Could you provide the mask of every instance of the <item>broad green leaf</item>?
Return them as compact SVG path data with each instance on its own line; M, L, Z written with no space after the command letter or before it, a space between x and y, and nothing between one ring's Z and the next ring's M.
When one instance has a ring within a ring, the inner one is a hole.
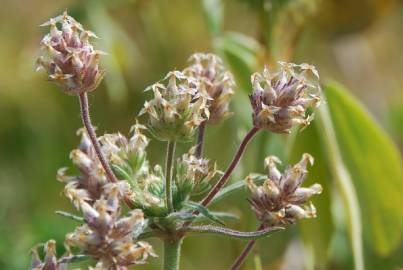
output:
M403 222L403 214L402 210L403 200L401 193L403 189L403 181L402 162L399 152L391 140L361 104L344 88L333 82L326 85L325 90L328 105L342 159L350 173L360 203L363 222L363 233L368 244L380 255L388 255L400 244Z
M223 11L223 4L221 0L204 0L202 1L204 16L205 16L208 28L209 31L212 36L216 36L220 33L222 26L224 9Z
M331 173L327 165L322 148L318 147L319 135L314 121L312 125L307 128L303 132L296 134L295 142L291 150L288 164L293 164L299 161L303 153L309 153L314 157L315 161L314 165L308 169L308 174L303 186L309 186L315 183L321 184L324 192L311 198L317 210L317 218L304 220L299 222L299 226L305 247L312 249L315 263L314 267L319 267L319 269L326 269L327 258L333 231L333 224L330 206L331 202L330 198L331 194L331 182L332 178Z
M353 182L356 189L361 207L365 238L374 250L380 255L388 255L400 244L403 222L403 180L402 161L398 150L391 140L361 104L352 97L347 90L335 83L330 83L325 87L326 96L340 149L344 161L352 177Z

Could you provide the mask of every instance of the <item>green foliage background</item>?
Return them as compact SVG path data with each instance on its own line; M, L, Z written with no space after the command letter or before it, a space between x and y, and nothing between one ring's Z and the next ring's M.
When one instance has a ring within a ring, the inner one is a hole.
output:
M127 133L148 94L141 92L145 87L161 78L170 69L184 67L190 53L202 51L212 51L220 54L236 76L238 86L232 105L235 115L224 123L207 129L206 155L223 169L229 162L243 133L250 127L250 110L247 97L250 73L261 69L264 63L273 64L277 59L311 63L317 66L324 84L325 111L321 110L314 124L294 137L274 136L262 132L254 139L232 181L240 180L251 172L263 172L263 158L270 153L294 163L303 152L311 152L317 160L307 182L320 182L324 187L324 193L313 200L320 214L317 219L304 221L259 243L243 269L260 269L256 261L261 261L262 269L354 269L358 259L356 246L362 243L365 269L399 269L403 267L402 210L403 183L401 153L403 145L403 57L401 53L403 16L403 6L399 1L361 0L357 1L309 0L268 1L264 0L140 0L94 1L2 0L0 13L0 269L27 269L29 264L29 249L36 243L52 238L58 241L60 254L65 233L71 231L75 224L54 214L55 210L73 210L67 200L61 195L62 185L55 180L56 169L70 165L69 152L79 142L75 132L81 125L77 99L63 94L53 85L47 82L43 74L35 73L33 65L41 37L46 30L37 26L65 9L100 37L97 47L109 53L103 63L107 70L107 77L98 90L90 96L94 120L99 133L120 131ZM187 238L183 248L182 269L226 269L241 250L244 243L213 236ZM235 221L228 225L244 230L254 230L256 223L246 200L246 192L240 191L214 207L241 215L241 222ZM153 140L150 147L151 160L162 163L164 145ZM152 259L150 264L139 269L159 269L159 259ZM363 238L355 234L354 225L362 224ZM355 215L350 203L357 201L360 215ZM160 253L160 243L154 242L156 249ZM329 81L337 80L348 88Z

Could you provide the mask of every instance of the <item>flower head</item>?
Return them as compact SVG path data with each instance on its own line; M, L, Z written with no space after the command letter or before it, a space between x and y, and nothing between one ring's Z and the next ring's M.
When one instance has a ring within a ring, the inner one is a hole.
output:
M253 110L253 122L255 127L266 129L276 133L289 133L291 128L295 126L307 126L313 118L313 114L308 114L307 109L319 106L321 97L317 94L320 88L316 81L319 79L319 74L314 66L306 64L299 65L291 63L279 62L281 67L279 72L273 73L266 67L262 73L255 73L251 76L251 80L253 89L250 99Z
M41 55L37 60L37 70L44 69L48 74L49 80L54 82L65 92L72 95L95 90L101 81L105 73L104 70L100 69L98 64L100 56L106 53L94 49L92 44L89 39L98 37L90 31L85 30L75 19L64 12L62 15L52 18L40 26L50 27L50 32L44 36L41 42Z
M97 260L97 265L98 269L101 265L106 269L118 269L132 265L139 264L144 264L149 255L156 256L152 248L148 243L134 240L144 229L144 215L142 211L138 209L132 210L127 217L120 217L120 202L122 198L119 192L119 185L115 183L111 183L104 186L102 197L96 201L91 205L85 202L80 203L80 207L83 213L85 224L77 227L75 231L66 235L65 243L68 249L71 247L77 247L81 249L84 255L88 255Z
M158 139L164 141L187 141L191 139L196 128L205 120L209 118L209 111L207 107L207 102L208 96L198 90L199 82L193 78L186 76L183 72L177 71L173 71L168 73L164 80L165 84L160 82L152 85L145 90L152 90L154 95L153 99L145 102L143 109L140 111L140 115L145 114L149 115L149 121L148 126L151 133Z
M254 182L252 177L248 176L246 179L248 187L251 192L250 204L256 214L258 219L267 226L272 226L295 223L299 219L316 217L316 210L312 203L305 205L312 195L321 194L322 188L320 184L315 184L309 187L301 187L307 173L307 164L313 164L313 158L308 154L304 154L299 162L292 167L290 167L282 173L278 170L277 165L280 161L277 157L271 156L267 157L265 161L265 165L268 169L268 175L267 179L261 186L257 186Z
M204 158L198 158L194 155L195 147L192 147L187 153L183 154L181 158L179 158L177 162L175 182L177 186L178 192L184 196L201 194L207 191L210 185L210 180L219 172L216 168L216 165L212 166L209 165L209 160Z
M189 59L191 65L184 70L185 74L200 81L200 89L206 92L210 98L208 101L208 107L210 112L210 116L207 122L211 124L219 122L222 119L226 118L232 114L229 111L229 102L234 93L233 88L235 86L235 82L231 73L227 70L225 68L221 59L217 55L210 53L205 54L203 53L194 53Z

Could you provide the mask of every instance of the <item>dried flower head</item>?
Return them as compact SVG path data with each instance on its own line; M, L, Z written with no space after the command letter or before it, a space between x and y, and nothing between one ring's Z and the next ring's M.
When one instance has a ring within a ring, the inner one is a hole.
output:
M163 81L167 84L159 83L154 84L145 90L152 90L154 94L154 99L145 102L144 107L140 112L140 115L145 114L149 115L149 121L148 126L151 133L158 139L164 141L187 141L191 139L196 128L205 120L209 118L209 111L207 107L208 96L197 90L199 82L179 71L172 71L167 74Z
M120 203L122 199L119 190L119 185L114 183L110 183L103 187L101 198L95 201L92 205L84 201L80 203L80 208L83 214L85 224L77 227L75 231L66 235L65 244L69 251L71 247L79 247L83 254L88 255L95 259L98 263L96 267L100 268L100 264L106 269L121 269L131 265L144 264L149 255L156 256L151 246L145 242L138 242L134 240L144 229L144 216L142 211L138 209L132 210L127 217L120 217Z
M233 88L235 86L235 82L231 73L227 70L225 68L221 59L217 55L210 53L205 54L203 53L194 53L189 59L191 65L184 70L185 74L200 81L200 89L207 92L207 93L210 98L208 101L208 105L210 113L210 118L206 121L211 124L216 123L225 118L229 117L231 114L229 111L229 102L234 93Z
M313 114L308 114L307 109L319 106L321 97L317 94L320 88L316 81L319 79L319 74L314 66L306 64L299 65L291 63L279 62L281 67L279 72L271 73L266 66L263 73L254 73L251 77L253 91L250 97L253 110L252 114L254 126L259 128L263 128L276 133L289 133L291 128L295 126L307 126L313 118Z
M72 95L95 90L101 81L105 72L99 68L98 64L100 56L106 53L94 49L92 44L89 39L98 37L90 31L85 30L75 19L64 12L62 15L52 18L40 26L50 26L50 32L44 36L41 42L41 49L42 55L37 58L37 70L44 69L48 74L49 80L54 82L65 92Z
M304 154L299 162L292 167L287 168L282 174L276 166L281 162L276 156L270 156L265 159L265 165L268 169L268 178L261 186L257 186L250 175L246 178L247 184L251 192L250 204L256 214L258 219L267 226L272 226L295 223L299 219L316 217L316 210L313 203L305 204L313 194L321 194L322 188L320 184L315 184L309 187L300 187L308 173L306 168L308 164L313 164L313 157L308 154Z

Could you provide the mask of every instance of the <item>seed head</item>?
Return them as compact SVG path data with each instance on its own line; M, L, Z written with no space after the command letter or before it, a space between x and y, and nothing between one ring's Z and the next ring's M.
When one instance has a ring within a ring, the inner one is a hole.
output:
M40 26L50 27L50 32L44 36L41 42L41 55L37 60L37 71L42 69L47 72L49 80L55 82L65 93L74 95L95 90L103 78L105 71L99 68L98 64L100 56L105 54L103 51L95 50L89 38L98 38L95 34L90 31L85 30L79 22L78 22L65 11L62 15L52 18Z
M319 106L321 97L317 94L320 88L317 82L319 75L315 67L311 65L305 64L298 65L291 63L279 62L281 68L279 72L273 73L266 67L262 73L254 73L251 77L252 86L253 90L250 99L253 110L252 118L254 126L259 128L263 128L276 133L289 133L291 128L295 126L307 126L313 118L313 114L307 111L308 108L313 108Z
M265 164L268 169L268 178L261 186L257 186L250 175L246 178L247 184L251 193L250 203L252 208L256 214L257 218L267 226L274 226L294 223L299 219L316 217L316 210L312 203L305 205L311 196L317 194L321 194L322 188L320 184L315 184L309 187L300 187L306 176L307 172L306 168L308 164L313 164L313 158L308 154L304 154L301 160L292 167L288 168L282 173L277 169L277 165L281 161L276 157L270 156L265 159Z
M227 70L225 68L221 59L217 55L209 53L206 54L202 53L194 53L189 59L191 65L187 68L184 71L187 76L194 78L200 82L200 89L206 92L209 97L208 102L208 107L210 112L210 116L207 122L211 124L216 123L230 116L229 105L230 100L234 93L233 88L235 86L235 82L231 73Z

